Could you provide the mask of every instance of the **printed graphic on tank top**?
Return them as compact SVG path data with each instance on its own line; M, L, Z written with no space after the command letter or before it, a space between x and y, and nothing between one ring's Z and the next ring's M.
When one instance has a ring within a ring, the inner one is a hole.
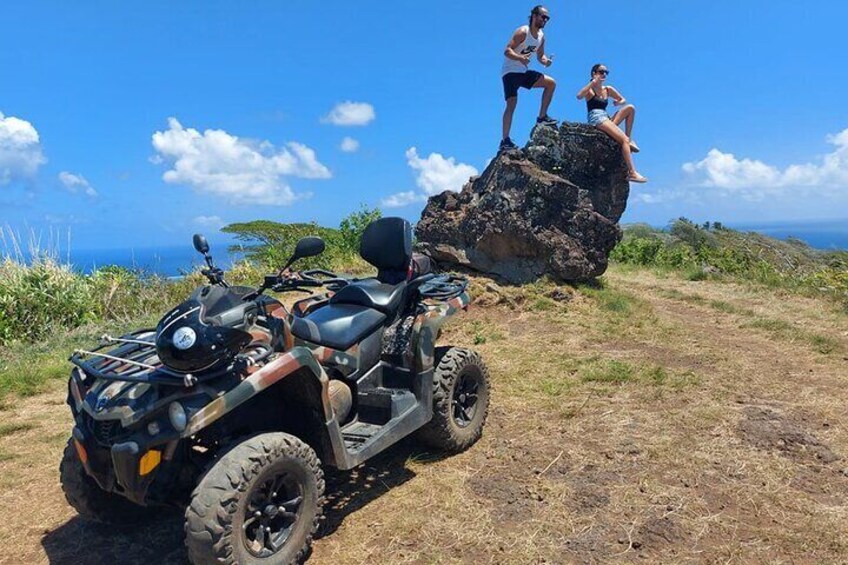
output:
M513 50L521 55L532 55L536 52L542 41L544 34L542 30L538 30L538 37L534 38L531 34L529 26L526 25L519 29L525 32L525 40ZM511 73L523 73L527 71L529 67L518 61L505 57L502 69L502 76Z

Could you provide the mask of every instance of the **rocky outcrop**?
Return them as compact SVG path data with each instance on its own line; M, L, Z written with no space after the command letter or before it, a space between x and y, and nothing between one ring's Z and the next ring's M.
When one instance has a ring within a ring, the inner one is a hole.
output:
M618 145L601 132L582 124L565 123L558 128L536 126L525 148L498 154L480 176L472 178L459 193L448 191L430 198L416 227L416 234L420 250L445 266L461 265L483 273L495 274L513 283L529 282L547 274L556 279L574 281L589 279L603 274L607 267L609 254L622 236L617 223L624 211L629 191L626 167Z

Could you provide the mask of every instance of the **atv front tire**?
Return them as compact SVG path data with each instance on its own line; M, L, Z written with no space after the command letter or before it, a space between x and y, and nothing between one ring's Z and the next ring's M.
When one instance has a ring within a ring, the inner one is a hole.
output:
M64 451L60 467L60 477L61 485L68 503L73 507L84 520L113 525L126 525L137 524L149 519L157 513L159 509L154 507L145 507L138 505L119 495L102 490L94 480L86 472L73 444L73 439L70 439Z
M481 437L489 407L490 385L489 373L479 354L471 350L457 347L450 348L437 348L436 353L433 386L433 416L431 421L419 430L417 436L420 440L434 448L451 452L459 452L468 448Z
M217 563L262 564L268 565L299 563L308 551L322 514L323 496L325 484L319 459L312 448L294 436L283 433L266 433L248 438L223 455L206 474L195 489L185 515L186 544L191 562L197 564Z

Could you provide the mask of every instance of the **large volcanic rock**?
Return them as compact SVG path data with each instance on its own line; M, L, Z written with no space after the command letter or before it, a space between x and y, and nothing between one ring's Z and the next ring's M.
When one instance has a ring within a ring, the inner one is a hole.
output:
M565 123L558 128L536 126L526 148L499 154L480 176L472 178L458 194L448 191L430 198L415 229L420 249L442 264L462 265L484 273L495 274L516 283L532 281L545 274L561 280L586 280L601 275L607 268L609 254L622 236L617 223L624 211L629 191L626 167L619 146L597 129L581 124Z

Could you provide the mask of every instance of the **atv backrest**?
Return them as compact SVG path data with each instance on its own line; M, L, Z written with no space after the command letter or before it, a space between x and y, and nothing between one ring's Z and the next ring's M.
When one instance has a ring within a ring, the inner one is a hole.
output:
M378 279L382 282L390 284L397 284L406 280L412 256L412 229L410 223L403 218L393 217L379 219L369 224L363 233L360 244L360 254L363 259L378 269Z

